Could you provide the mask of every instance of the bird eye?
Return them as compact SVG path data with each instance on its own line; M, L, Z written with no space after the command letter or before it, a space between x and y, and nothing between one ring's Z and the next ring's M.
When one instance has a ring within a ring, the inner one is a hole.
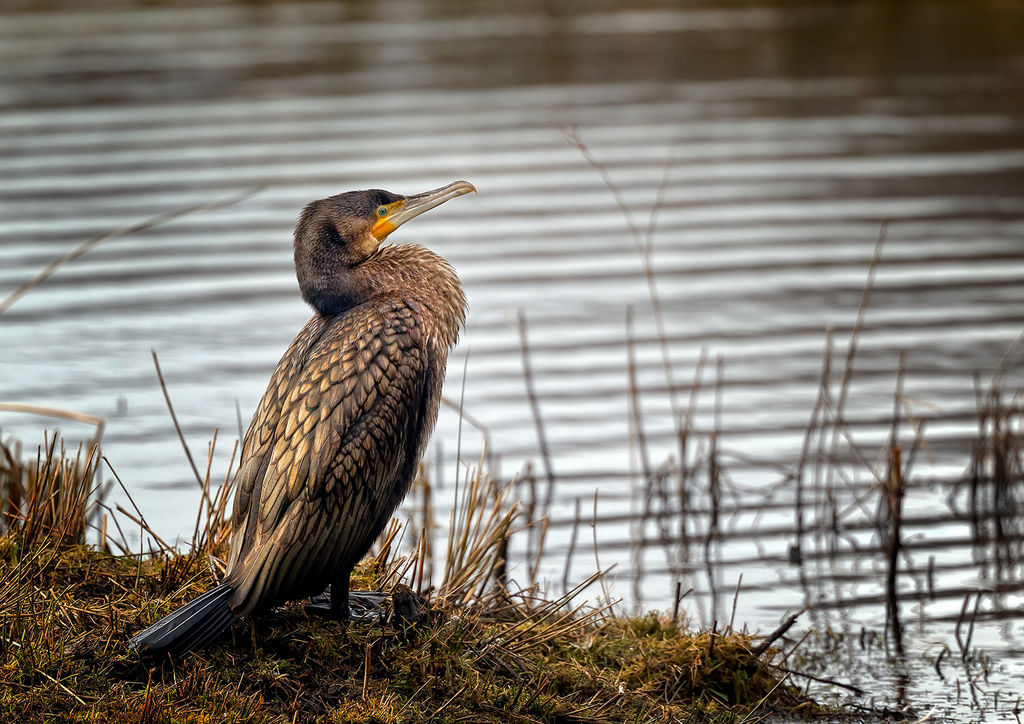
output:
M379 217L385 217L387 214L387 207L385 206L379 206L376 212Z

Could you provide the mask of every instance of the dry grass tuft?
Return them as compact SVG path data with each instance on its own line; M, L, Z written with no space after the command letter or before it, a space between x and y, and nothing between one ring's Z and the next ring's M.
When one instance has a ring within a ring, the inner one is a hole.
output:
M19 446L0 445L0 533L8 544L16 544L22 548L35 548L45 541L68 545L85 543L89 499L94 493L93 482L99 461L99 447L91 444L87 449L80 446L73 458L69 456L62 442L53 434L45 440L33 461L23 460Z

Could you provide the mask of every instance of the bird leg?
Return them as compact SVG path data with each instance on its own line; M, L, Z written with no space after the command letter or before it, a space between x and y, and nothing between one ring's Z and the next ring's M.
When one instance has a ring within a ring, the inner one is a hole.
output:
M337 578L324 592L310 598L310 603L305 606L305 610L308 614L345 622L352 621L372 622L377 620L386 614L384 605L390 595L380 591L349 591L349 573Z
M350 572L346 570L344 574L338 576L330 585L329 601L326 592L310 599L310 603L303 607L308 614L343 621L349 621L350 615L348 599L349 595L349 580Z
M333 617L341 621L346 621L350 618L349 601L349 582L350 572L346 571L343 575L338 577L331 585L331 610Z

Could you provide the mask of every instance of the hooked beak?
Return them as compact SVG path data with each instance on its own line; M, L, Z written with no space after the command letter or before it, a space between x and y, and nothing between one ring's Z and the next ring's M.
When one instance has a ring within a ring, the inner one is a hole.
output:
M413 218L446 202L451 199L476 191L473 185L465 181L457 181L440 188L407 197L403 200L395 203L392 211L375 222L372 231L373 236L381 241L400 226Z

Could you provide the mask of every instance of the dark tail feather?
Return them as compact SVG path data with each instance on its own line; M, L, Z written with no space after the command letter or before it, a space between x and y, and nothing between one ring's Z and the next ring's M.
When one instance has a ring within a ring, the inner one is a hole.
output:
M221 584L181 607L138 634L129 641L129 647L146 656L162 656L166 654L176 658L196 648L202 647L216 638L237 619L227 604L233 590L229 584Z

